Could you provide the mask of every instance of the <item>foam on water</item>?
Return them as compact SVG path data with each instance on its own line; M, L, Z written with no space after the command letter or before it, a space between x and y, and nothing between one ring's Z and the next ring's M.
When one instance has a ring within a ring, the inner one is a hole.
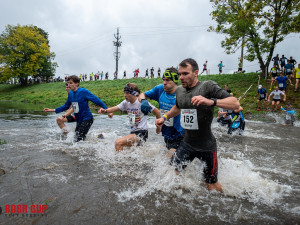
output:
M179 175L174 174L174 167L170 165L166 147L160 134L155 134L154 118L149 118L149 140L142 146L135 146L131 148L126 148L121 152L115 152L115 139L129 134L127 119L125 116L114 116L115 121L106 126L99 126L97 123L102 117L92 126L85 142L73 143L75 124L67 124L69 132L66 138L60 138L60 132L56 125L53 121L55 117L47 120L47 128L36 128L34 133L29 126L28 131L39 135L36 145L40 152L55 151L59 153L76 157L81 162L87 161L108 180L113 179L117 180L124 178L131 181L122 185L119 190L112 192L120 203L134 202L133 206L141 210L145 207L140 200L151 196L154 200L156 209L166 206L168 200L172 200L177 204L186 208L198 218L204 220L209 216L216 217L221 221L226 222L250 220L258 215L270 222L276 222L275 218L263 214L260 205L264 205L270 208L277 207L288 213L299 215L299 206L283 204L286 197L290 197L291 193L298 193L296 187L274 179L265 173L272 173L279 177L293 177L293 172L287 169L268 165L258 166L253 156L264 150L241 144L237 147L223 147L223 145L230 145L230 140L242 138L273 140L282 140L275 131L266 131L267 127L262 126L256 129L246 124L246 129L242 136L236 135L227 135L225 127L219 127L217 123L213 123L213 131L217 139L221 138L223 142L219 145L218 154L219 173L218 178L223 187L224 192L223 196L215 192L210 193L206 188L203 176L204 163L196 159ZM49 182L67 184L71 175L64 174L63 169L55 174L51 173L52 168L59 168L61 164L53 162L40 167L50 173L40 175L33 175L33 179L45 179ZM24 142L19 145L29 148L32 143ZM98 133L103 133L105 139L97 139ZM14 131L18 134L28 132L24 129Z

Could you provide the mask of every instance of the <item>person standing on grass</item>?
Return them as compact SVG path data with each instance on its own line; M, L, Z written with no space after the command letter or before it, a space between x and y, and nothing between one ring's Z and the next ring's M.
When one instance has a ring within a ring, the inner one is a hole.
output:
M221 60L219 64L218 63L219 70L219 74L222 74L222 68L225 67L222 62Z

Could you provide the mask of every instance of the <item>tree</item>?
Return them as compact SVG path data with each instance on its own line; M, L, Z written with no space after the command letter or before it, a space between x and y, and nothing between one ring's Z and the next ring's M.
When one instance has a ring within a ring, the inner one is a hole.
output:
M216 0L210 0L213 4L214 11L211 13L212 19L217 22L217 27L209 27L209 31L213 31L225 34L225 39L220 44L226 49L226 53L229 54L235 53L240 47L246 47L247 51L244 58L250 61L258 59L262 72L266 74L275 48L277 44L283 41L286 36L292 33L298 33L300 30L300 18L299 13L300 5L299 0Z
M0 81L6 81L12 78L20 79L22 85L27 84L28 76L37 76L39 72L43 70L43 66L45 63L53 58L54 54L50 52L49 42L45 36L45 33L41 33L39 28L35 26L30 25L22 26L19 25L15 26L8 25L5 30L0 37L0 70L1 72Z

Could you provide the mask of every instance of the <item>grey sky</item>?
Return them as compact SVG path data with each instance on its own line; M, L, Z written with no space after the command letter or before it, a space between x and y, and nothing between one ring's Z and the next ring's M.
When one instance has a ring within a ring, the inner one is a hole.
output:
M41 0L13 0L7 1L1 0L0 17L0 33L4 31L6 25L24 25L33 24L48 32L52 52L56 53L55 61L59 64L55 75L64 77L64 74L75 74L96 72L101 71L109 73L111 79L115 70L115 62L114 55L115 49L113 45L114 35L119 26L122 44L120 49L121 55L119 63L119 77L123 76L123 71L127 70L127 77L132 77L134 69L139 68L143 77L147 68L155 67L155 72L159 66L163 70L167 67L172 66L176 67L184 58L191 57L197 61L201 71L204 61L208 59L208 68L213 74L218 72L218 63L222 60L225 66L224 73L231 73L237 69L239 52L233 55L227 55L220 45L223 35L207 32L208 26L215 24L209 15L212 10L211 3L207 1L192 0L130 0L126 1L122 0L105 1L101 0ZM300 63L299 34L292 34L283 42L278 45L274 53L287 56L292 56ZM259 69L258 61L250 62L244 61L244 68L248 73Z

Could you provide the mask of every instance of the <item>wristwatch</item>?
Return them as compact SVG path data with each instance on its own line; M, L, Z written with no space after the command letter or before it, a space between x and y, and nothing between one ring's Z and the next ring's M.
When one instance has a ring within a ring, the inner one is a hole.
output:
M213 98L210 99L214 101L214 102L212 106L216 106L217 103L217 99Z

